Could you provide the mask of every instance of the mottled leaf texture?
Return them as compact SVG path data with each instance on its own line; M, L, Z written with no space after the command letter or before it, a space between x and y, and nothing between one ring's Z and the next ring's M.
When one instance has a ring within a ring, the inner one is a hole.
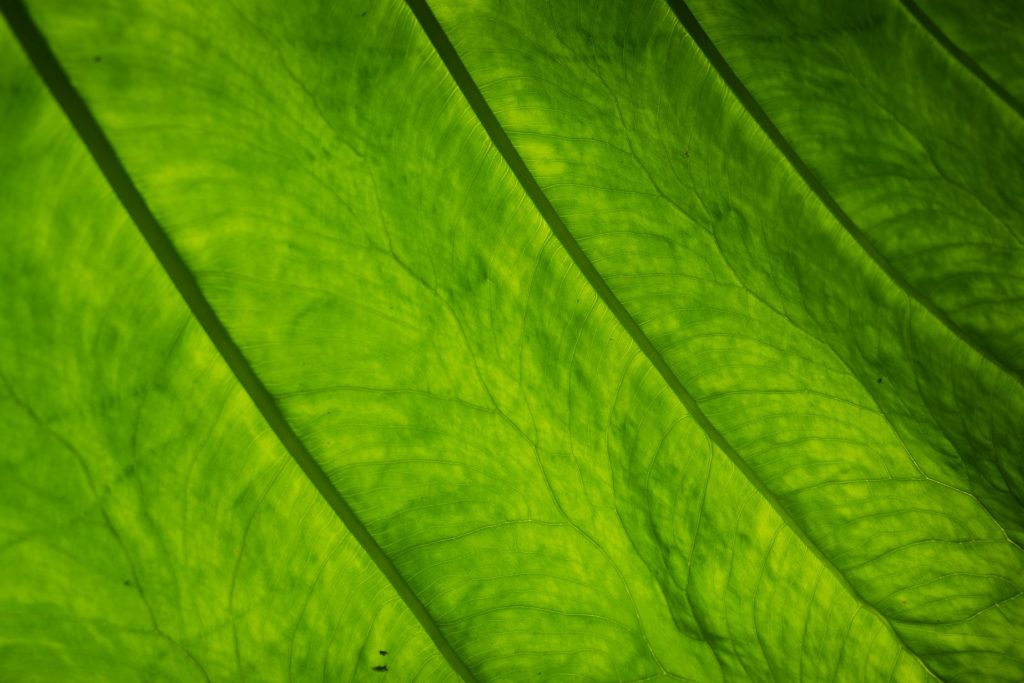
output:
M1009 0L628 0L316 0L300 3L260 0L0 0L0 434L0 679L15 681L1022 681L1024 664L1024 6Z

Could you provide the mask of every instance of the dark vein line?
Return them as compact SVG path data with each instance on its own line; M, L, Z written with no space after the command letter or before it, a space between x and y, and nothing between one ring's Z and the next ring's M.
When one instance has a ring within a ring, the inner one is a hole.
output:
M711 422L643 330L614 293L584 252L551 203L511 141L425 0L406 0L452 77L496 147L537 209L580 271L629 335L655 368L680 402L708 436L772 507L789 528L849 594L879 618L905 650L915 657L932 676L941 680L909 647L886 618L854 588L850 582L826 556L722 434Z
M684 0L665 0L680 22L732 93L814 194L881 270L909 297L926 310L954 335L983 358L1019 384L1024 385L1024 378L985 348L981 340L962 328L898 272L872 243L840 205L775 125L718 50Z
M194 277L134 184L112 145L82 97L73 86L56 57L20 0L0 0L0 11L36 70L82 140L109 184L193 314L237 379L280 441L317 490L391 584L452 668L467 681L476 681L475 677L448 641L425 606L298 437L206 298Z
M966 69L979 80L1018 115L1024 118L1024 106L986 71L969 55L952 41L945 33L924 11L914 0L899 0L905 9L939 45L947 51Z

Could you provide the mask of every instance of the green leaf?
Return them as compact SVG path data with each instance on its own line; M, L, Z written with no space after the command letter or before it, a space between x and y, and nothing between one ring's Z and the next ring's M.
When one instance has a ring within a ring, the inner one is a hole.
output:
M1011 60L1020 58L1019 32L984 42L999 22L1022 23L1009 6L974 17L942 2L613 2L377 1L289 5L261 0L164 4L114 0L69 6L56 0L0 1L11 30L0 37L0 241L0 423L10 445L0 456L0 677L16 680L550 680L1018 680L1024 676L1024 472L1022 187L1024 134Z

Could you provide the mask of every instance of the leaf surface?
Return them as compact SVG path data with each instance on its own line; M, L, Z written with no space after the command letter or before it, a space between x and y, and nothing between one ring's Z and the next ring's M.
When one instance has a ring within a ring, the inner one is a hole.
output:
M4 467L18 474L5 546L47 570L14 570L0 632L11 671L31 671L51 653L70 669L103 661L103 678L278 678L366 678L385 673L401 680L587 678L591 680L1017 680L1021 675L1022 482L1019 461L1024 401L1018 367L1020 302L999 300L997 314L958 318L955 306L915 277L929 243L907 228L902 261L873 240L879 212L862 212L831 171L851 162L848 147L821 148L797 77L775 68L772 82L803 108L773 107L750 44L729 40L728 5L598 2L586 12L562 3L431 2L375 2L290 6L258 1L170 5L108 0L85 6L30 2L31 14L78 92L53 90L81 131L68 99L81 93L97 125L91 160L25 60L11 58L2 85L10 90L4 145L16 150L4 236L13 246L1 279L19 293L5 309L5 417L20 436ZM1020 227L1013 174L985 183L985 151L971 140L958 182L994 213L957 214L935 232L971 225L992 254ZM877 144L864 153L890 175L852 168L855 187L941 207L949 186L891 171ZM23 512L43 505L47 467L69 469L59 458L31 459L34 449L78 464L78 486L48 502L49 524ZM136 590L115 599L73 590L67 583L81 572L111 591L123 566L137 566ZM81 554L92 542L59 530L80 508L91 509L90 533L118 553ZM989 94L966 113L1015 127L1011 111ZM952 122L921 117L921 150L948 142ZM909 28L922 59L938 60L967 84L938 44ZM788 31L768 27L793 58L823 64ZM93 618L112 629L86 639L41 623L87 624ZM1018 263L999 261L984 282L1012 282ZM846 57L875 58L873 43L849 38ZM822 65L819 72L853 88L853 70ZM47 561L61 551L82 557L80 571ZM1012 171L1011 142L1000 142L994 162ZM109 605L123 601L137 611L110 624ZM837 127L857 141L856 110ZM896 205L894 216L920 227L920 218ZM959 251L947 272L968 277Z
M1024 14L1020 5L1010 0L997 0L983 4L962 3L951 0L903 0L904 6L936 40L970 71L1020 113L1024 110L1021 104L1024 98L1024 57L1019 48L1021 31L1024 26Z
M850 230L865 239L872 254L896 275L896 279L971 343L1019 376L1024 368L1020 353L1024 332L1018 312L1024 293L1024 196L1005 189L1024 183L1024 108L970 56L958 48L913 0L902 3L888 0L834 6L799 2L756 3L750 2L713 3L693 1L693 13L769 118L822 185L820 191L833 200ZM971 22L951 21L955 33L971 33ZM980 18L991 24L1000 7L996 2ZM1003 33L990 24L984 34L995 37ZM1005 35L1018 40L1022 32L1008 27ZM807 74L807 63L818 65L812 76ZM1010 57L1022 51L1003 48Z
M206 337L4 26L0 28L0 132L4 253L0 266L3 294L0 323L0 426L5 436L0 504L0 679L21 681L112 680L352 679L379 662L378 648L419 663L413 673L426 680L458 680L392 588L284 450Z

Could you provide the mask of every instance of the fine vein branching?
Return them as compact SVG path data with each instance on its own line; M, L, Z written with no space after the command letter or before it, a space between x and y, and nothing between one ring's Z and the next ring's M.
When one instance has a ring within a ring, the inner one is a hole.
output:
M1019 116L1024 117L1024 106L1001 85L997 82L972 58L954 43L914 0L899 0L903 6L932 38L966 69L979 80L997 97L1013 110Z
M989 352L975 336L960 326L900 274L874 245L835 199L777 127L726 61L684 0L666 0L680 22L715 70L744 108L813 193L873 261L905 294L931 314L935 319L975 352L1019 384L1024 384L1024 378Z
M86 146L104 176L192 313L277 437L311 482L391 584L453 669L467 681L475 681L475 677L450 644L425 606L292 429L272 396L255 372L201 290L194 276L179 254L132 180L109 140L82 97L76 90L30 15L18 0L0 0L0 11L36 70Z
M440 24L424 0L406 0L445 65L492 141L550 228L586 279L664 380L680 402L715 444L768 502L791 530L845 589L853 597L869 611L875 614L910 654L935 678L940 679L914 652L894 629L890 621L865 599L814 542L705 414L643 330L612 290L585 253L541 188L493 112Z

